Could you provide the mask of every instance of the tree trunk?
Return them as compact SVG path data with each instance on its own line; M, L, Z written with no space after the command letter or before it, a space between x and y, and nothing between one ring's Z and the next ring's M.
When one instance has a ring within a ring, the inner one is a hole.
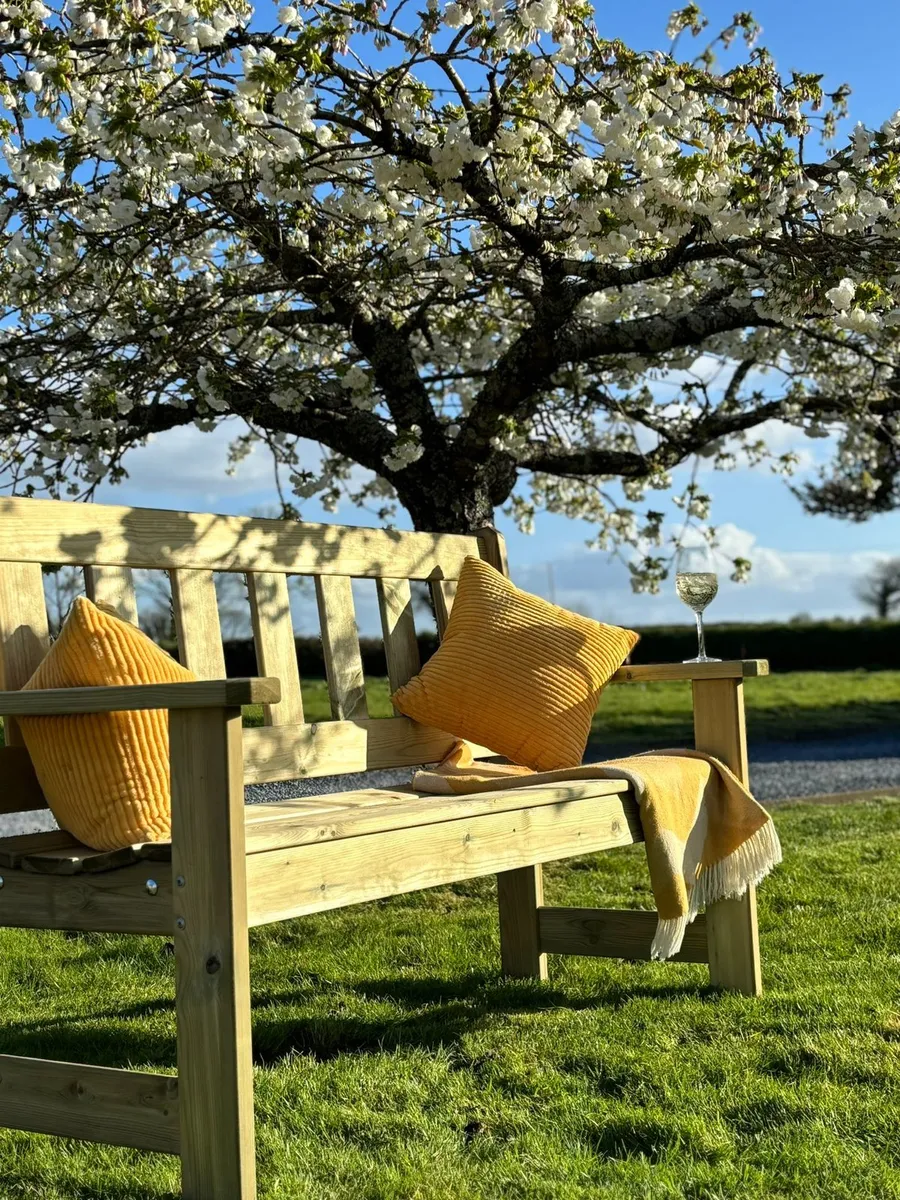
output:
M470 534L487 525L493 525L495 508L507 500L515 485L517 472L514 462L505 454L498 453L487 462L473 469L454 461L451 456L426 455L416 463L396 474L391 480L400 501L410 514L415 529L420 531Z

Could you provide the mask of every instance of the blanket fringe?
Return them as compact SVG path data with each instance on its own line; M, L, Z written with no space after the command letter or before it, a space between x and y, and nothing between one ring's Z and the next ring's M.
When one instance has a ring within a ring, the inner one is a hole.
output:
M660 919L651 947L651 959L668 959L680 950L687 925L692 922L700 910L719 900L739 897L745 894L748 887L757 885L770 871L782 861L782 849L773 821L770 819L732 853L718 862L702 868L691 892L689 911L686 916L667 920Z
M651 944L650 957L654 960L664 960L670 958L680 950L688 924L693 919L689 915L670 919L659 919L653 940Z
M782 850L774 822L770 819L732 853L716 863L701 868L699 876L691 892L689 915L691 921L703 907L722 899L737 898L745 894L749 886L755 886L776 866L782 861Z

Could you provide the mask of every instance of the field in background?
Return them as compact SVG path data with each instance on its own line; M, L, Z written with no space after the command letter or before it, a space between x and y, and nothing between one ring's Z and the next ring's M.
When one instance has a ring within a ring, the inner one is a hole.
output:
M900 671L796 672L747 679L744 684L748 734L751 741L785 741L848 736L866 733L900 733ZM648 683L610 687L603 696L593 723L592 740L609 742L639 740L657 745L682 744L692 736L690 683Z
M787 741L868 733L896 732L900 736L900 671L856 672L796 672L745 681L745 695L750 739L758 741ZM593 722L592 742L603 744L645 743L659 747L689 743L692 737L690 683L651 683L617 685L605 691ZM322 679L303 681L305 715L311 722L331 719L326 685ZM377 717L391 716L387 680L370 678L367 689L370 715ZM260 708L247 710L250 723L261 723Z
M506 1200L686 1200L900 1200L900 1014L897 1009L898 907L900 903L900 801L838 807L792 805L775 814L787 859L759 889L765 995L758 1000L712 993L703 966L552 958L549 984L516 983L500 977L494 881L487 878L251 931L260 1195L293 1200ZM164 938L1 931L0 1052L174 1072L173 960ZM0 1130L0 1175L4 1200L174 1200L178 1166L171 1158ZM652 907L642 845L548 867L547 892L550 904Z
M900 734L900 671L795 672L744 681L750 741L787 741L881 733ZM665 747L690 744L692 737L690 683L649 683L612 686L604 693L593 722L591 741L593 745ZM302 687L306 720L321 721L332 719L325 680L304 680ZM366 682L370 716L385 717L392 715L387 679L371 678ZM262 722L262 707L253 705L245 710L245 722L254 726Z

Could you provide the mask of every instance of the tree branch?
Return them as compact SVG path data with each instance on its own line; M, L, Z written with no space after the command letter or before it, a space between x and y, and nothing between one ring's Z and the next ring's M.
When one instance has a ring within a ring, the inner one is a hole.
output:
M694 345L718 334L750 327L779 327L779 321L754 315L751 305L721 302L717 297L702 301L694 308L677 316L662 313L613 324L588 327L574 322L560 335L558 349L560 363L588 362L597 358L625 355L654 355Z
M224 207L243 225L255 247L267 262L279 270L286 282L296 287L322 311L327 307L337 323L342 324L357 347L371 364L376 381L398 426L408 428L417 423L422 431L423 442L435 443L443 438L443 432L432 407L428 393L414 360L407 333L397 328L389 318L375 313L351 276L332 267L329 273L316 255L315 248L319 234L314 226L309 233L310 250L305 250L288 242L278 221L260 204L244 197L232 200L223 194L220 199Z
M506 419L524 420L533 414L540 396L551 382L554 372L564 365L626 355L650 355L698 344L715 334L743 328L750 324L747 306L717 302L708 302L678 316L656 315L608 325L591 326L545 317L523 332L502 358L478 394L464 423L457 445L473 453L481 452L502 429ZM751 322L756 325L776 325L773 321L756 317Z

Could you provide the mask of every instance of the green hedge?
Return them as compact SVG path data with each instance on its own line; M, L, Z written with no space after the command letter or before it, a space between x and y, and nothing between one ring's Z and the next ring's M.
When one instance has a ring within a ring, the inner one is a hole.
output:
M834 671L858 669L879 670L900 668L900 621L849 621L831 620L815 622L740 624L707 624L707 653L723 659L766 658L774 671ZM694 628L681 626L646 627L631 659L636 663L680 661L696 654L696 632Z
M238 677L258 674L253 640L225 641L226 670L229 677ZM325 678L325 666L321 640L317 637L302 636L295 639L297 648L300 673L303 678ZM382 639L362 637L360 643L364 670L367 676L382 677L388 675ZM423 662L433 654L437 644L435 635L424 635L419 637L420 656Z
M767 658L775 671L837 670L864 669L869 670L900 669L900 621L869 621L855 622L834 620L817 622L738 624L708 624L707 629L707 652L723 659L744 658ZM641 639L631 659L636 663L681 661L696 654L696 634L693 626L652 626L641 629ZM254 675L257 671L253 642L248 640L226 642L225 649L227 671L230 676ZM325 668L320 638L305 636L296 639L301 674L307 678L325 678ZM364 669L369 676L387 675L381 638L360 638ZM432 634L419 637L420 653L423 663L436 650L436 639Z

